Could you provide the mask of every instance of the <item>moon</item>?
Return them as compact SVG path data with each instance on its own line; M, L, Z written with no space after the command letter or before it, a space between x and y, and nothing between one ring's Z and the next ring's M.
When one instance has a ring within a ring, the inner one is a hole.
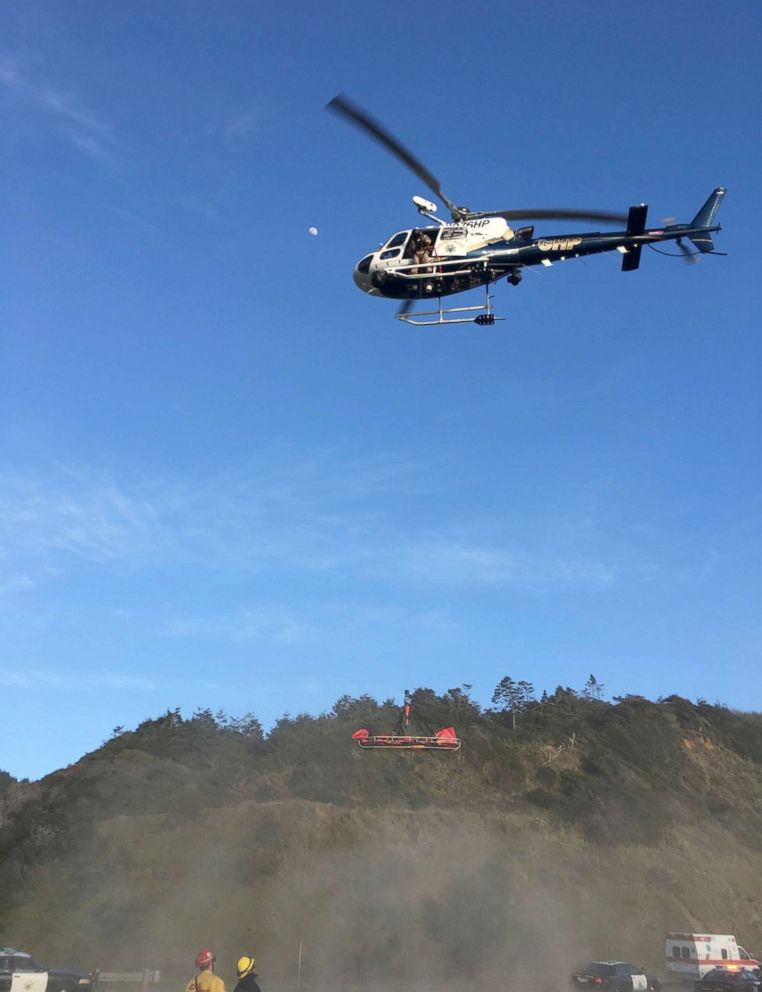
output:
M308 229L308 233L312 236L314 237L318 235L318 228L314 226L310 226Z

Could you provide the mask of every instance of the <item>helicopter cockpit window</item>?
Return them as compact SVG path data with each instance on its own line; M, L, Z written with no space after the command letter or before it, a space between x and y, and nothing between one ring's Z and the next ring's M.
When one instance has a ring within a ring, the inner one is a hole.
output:
M365 257L358 263L357 268L359 272L366 274L369 272L370 266L373 258L372 254Z
M401 247L405 242L410 232L408 231L404 231L394 235L389 241L385 247L387 249L391 249Z

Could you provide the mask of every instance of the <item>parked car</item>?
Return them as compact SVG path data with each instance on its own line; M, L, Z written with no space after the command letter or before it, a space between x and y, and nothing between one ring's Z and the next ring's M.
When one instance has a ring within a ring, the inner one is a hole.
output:
M759 971L732 965L723 967L717 967L709 971L700 979L694 982L694 992L759 992L761 986Z
M661 980L655 976L646 974L643 969L621 961L593 961L580 971L572 975L572 988L578 991L587 987L593 992L599 989L609 992L658 992L661 988Z
M10 948L1 948L0 953L0 992L93 992L96 982L96 974L70 969L48 968L34 960L29 954Z

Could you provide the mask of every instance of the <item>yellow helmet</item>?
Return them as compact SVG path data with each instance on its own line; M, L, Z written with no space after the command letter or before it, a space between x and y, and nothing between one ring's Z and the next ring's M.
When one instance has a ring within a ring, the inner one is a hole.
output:
M237 974L240 979L250 974L254 971L255 964L255 960L254 956L245 955L238 959L237 966Z

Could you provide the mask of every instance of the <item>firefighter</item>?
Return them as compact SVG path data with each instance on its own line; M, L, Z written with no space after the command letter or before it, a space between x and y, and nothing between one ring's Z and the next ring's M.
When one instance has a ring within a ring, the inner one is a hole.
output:
M256 980L257 976L255 969L255 959L253 955L245 955L240 957L237 963L237 969L238 981L233 992L261 992Z
M214 974L214 967L217 956L207 948L202 948L195 958L195 964L199 974L189 981L185 988L185 992L225 992L225 986L223 980Z

